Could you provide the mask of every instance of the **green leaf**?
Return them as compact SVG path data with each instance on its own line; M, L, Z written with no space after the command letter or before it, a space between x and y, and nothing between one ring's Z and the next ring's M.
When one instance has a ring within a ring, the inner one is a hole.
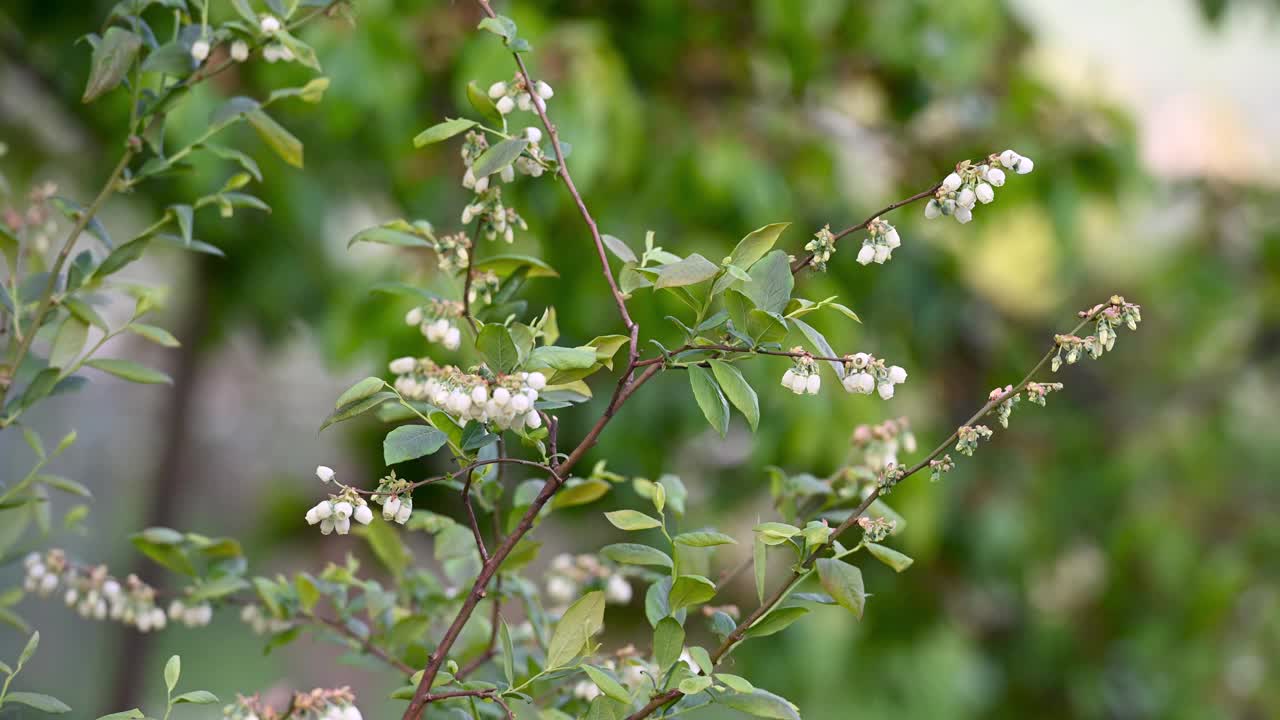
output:
M680 261L660 266L656 269L658 274L654 284L655 289L686 286L699 283L714 277L719 271L719 267L699 254L694 253Z
M753 544L753 555L754 577L759 602L763 603L764 599L765 585L767 573L767 544L763 541L762 537L757 535Z
M401 535L390 522L374 522L362 527L361 532L369 543L374 555L392 572L394 576L399 577L410 565L412 561L412 556L408 549L404 546Z
M728 406L724 396L708 371L698 366L688 366L689 380L698 405L710 425L724 438L727 431L728 419Z
M813 346L818 355L830 358L838 357L823 334L799 318L793 318L789 321L802 332ZM838 377L844 378L844 363L827 360Z
M557 493L551 504L553 509L557 509L587 504L593 502L601 497L609 491L611 487L608 482L598 479L587 479L580 482L568 485Z
M651 565L664 567L669 569L673 567L673 560L664 552L654 547L636 543L618 543L605 546L601 551L601 555L615 563L633 565Z
M261 109L256 109L246 113L246 118L264 142L282 159L287 163L298 168L303 168L303 143Z
M507 139L486 149L475 161L472 166L472 171L475 177L479 179L495 173L512 164L521 154L527 146L528 142L524 137L516 137Z
M174 690L180 678L181 670L181 661L179 655L172 655L166 663L164 670L164 677L167 688L170 693Z
M16 691L7 693L4 698L6 704L11 702L25 705L45 713L54 714L60 714L70 712L71 708L63 702L54 697L40 693ZM20 714L14 717L21 717Z
M108 323L92 306L78 298L72 297L65 297L61 303L70 313L91 326L97 327L105 332L109 330Z
M479 112L482 117L497 127L505 127L505 121L501 113L499 113L493 100L488 97L487 93L483 90L473 81L468 84L466 89L468 101Z
M753 529L764 543L768 545L778 545L801 533L801 529L788 524L777 522L766 522L758 525Z
M496 17L486 17L479 23L478 28L492 33L502 38L507 45L516 38L517 31L517 27L513 20L505 16L499 15Z
M792 704L781 697L760 689L757 689L750 693L741 693L725 694L717 697L716 702L750 715L777 720L801 720L800 715Z
M614 677L604 670L588 665L581 666L593 683L608 697L622 703L630 704L631 698L628 692Z
M249 587L249 583L242 578L234 575L224 575L212 580L201 584L186 597L193 601L210 600L228 596L241 591Z
M178 224L181 236L185 244L190 244L193 238L194 211L192 206L184 204L170 206L167 210L176 220Z
M832 558L819 558L816 563L821 584L828 594L840 604L851 612L858 618L862 617L866 596L861 572L857 567Z
M507 277L524 267L528 267L528 277L558 277L558 273L544 261L535 257L516 254L500 254L487 257L474 263L474 269L480 271L490 271L501 277Z
M588 640L602 629L605 604L604 594L600 591L593 591L584 596L570 606L557 624L547 649L547 670L565 666L582 652Z
M54 339L49 358L49 362L51 366L64 369L69 368L76 360L83 348L88 336L88 325L77 317L69 314L60 325Z
M86 365L129 381L142 384L172 384L172 380L167 374L144 366L135 362L123 359L104 358L87 361Z
M874 543L866 543L867 549L874 557L898 572L902 572L912 565L914 561L912 558L898 551L888 547Z
M709 547L730 544L737 544L736 540L729 535L715 531L705 530L707 531L696 531L679 534L672 540L677 544L693 547Z
M185 703L196 704L213 704L219 702L218 697L208 691L198 690L181 694L173 700L174 704L181 704Z
M678 661L684 647L685 637L685 630L675 618L667 617L659 621L654 631L654 655L660 671L664 673Z
M40 633L37 631L32 633L19 657L17 664L19 670L33 657L39 645L40 639Z
M140 258L151 242L153 236L143 236L130 241L113 250L103 261L94 272L94 278L103 278L113 274Z
M218 145L206 144L204 148L219 158L236 162L243 170L251 175L256 181L261 182L263 178L259 165L252 157L241 151L236 149Z
M588 370L597 364L595 349L590 347L581 347L571 348L556 346L542 346L537 348L531 353L525 364L527 369L550 369L559 371Z
M345 406L374 395L385 386L384 380L371 376L358 381L340 395L335 403L335 410L340 409Z
M415 247L428 248L433 247L432 241L433 237L429 225L421 221L417 223L411 223L402 219L397 219L377 226L365 229L352 236L348 242L348 248L359 242L366 242L401 247Z
M776 608L761 618L746 631L745 637L762 637L779 632L809 612L808 608L797 606L792 607Z
M714 678L737 693L752 693L756 688L748 681L740 676L726 673L717 673Z
M519 365L519 352L509 330L504 326L496 324L488 324L483 327L479 334L477 341L477 347L492 370L502 374L509 374Z
M602 239L607 249L616 257L624 263L629 263L638 264L639 260L632 249L622 240L610 234L603 234Z
M341 407L330 414L320 426L321 431L329 426L358 416L376 407L389 400L397 399L398 395L389 391L383 391Z
M781 314L789 301L794 284L794 278L791 272L787 254L779 249L769 253L752 267L750 273L751 281L741 285L741 290L758 309Z
M90 75L82 97L82 102L89 103L120 85L142 46L142 39L134 33L117 26L108 28L92 54Z
M741 412L754 432L758 428L759 418L759 404L757 394L737 368L725 361L712 359L709 363L715 378L724 394L733 405Z
M661 521L638 511L627 509L605 512L606 519L617 528L626 531L636 531L657 528L662 526Z
M515 673L514 672L514 647L509 627L504 619L499 616L500 628L499 636L502 647L502 662L504 675L509 686L514 684Z
M707 676L694 676L683 680L677 685L680 692L686 695L695 695L708 689L712 683L712 679Z
M439 123L421 132L412 139L414 148L420 148L430 144L436 143L457 135L470 129L478 124L473 120L458 118Z
M406 425L394 429L385 437L383 445L384 461L387 465L391 465L419 458L436 452L448 441L448 437L438 429L425 425Z
M165 347L174 348L180 346L180 341L168 331L157 326L137 322L133 322L125 327L125 330L138 335L152 342Z
M697 575L681 575L674 580L669 596L670 605L673 611L689 606L704 603L715 596L716 590L714 583L705 577Z
M93 495L88 488L79 482L63 477L51 475L39 475L35 477L37 481L62 492L81 497L89 498Z
M780 235L791 223L785 222L766 225L748 234L738 243L730 254L728 263L742 269L749 269L772 249Z

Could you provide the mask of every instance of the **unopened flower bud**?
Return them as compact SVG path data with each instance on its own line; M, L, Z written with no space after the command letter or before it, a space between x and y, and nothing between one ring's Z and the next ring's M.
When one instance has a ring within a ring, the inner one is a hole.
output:
M508 87L506 83L500 81L492 84L488 90L488 94L491 99L496 100L506 95Z
M389 369L391 373L398 375L406 375L414 372L417 366L417 362L415 358L407 356L394 359L389 364Z
M333 479L335 475L335 471L331 468L326 466L321 465L316 468L315 473L318 479L325 483L327 483Z
M959 189L962 183L961 177L956 173L952 172L944 179L941 185L942 189L948 192L954 192Z
M194 42L191 48L190 52L193 59L200 63L204 62L208 58L211 49L208 41L202 39Z
M249 57L250 52L248 44L242 40L237 40L232 43L230 54L233 60L237 62L245 62Z
M352 517L359 523L366 525L370 523L373 519L373 514L371 509L366 505L361 505L356 507Z
M496 107L500 114L505 115L510 113L514 110L515 104L509 96L504 96L496 102Z
M280 30L281 26L279 19L272 15L268 14L262 16L260 20L260 28L263 33L272 34Z
M871 263L875 257L876 253L876 249L874 245L864 244L860 249L856 258L856 262L862 265L867 265Z

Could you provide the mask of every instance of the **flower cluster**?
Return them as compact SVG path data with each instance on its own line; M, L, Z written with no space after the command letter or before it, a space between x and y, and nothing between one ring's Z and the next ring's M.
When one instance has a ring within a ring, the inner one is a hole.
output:
M811 254L810 265L819 272L825 271L828 262L835 251L835 239L828 224L815 233L814 239L810 240L803 248Z
M555 608L562 610L579 597L582 591L589 586L603 587L607 603L622 605L629 604L633 596L633 589L630 583L620 572L601 563L595 555L585 554L576 556L561 554L554 558L546 580L546 593Z
M412 491L413 487L409 481L397 478L393 470L389 475L381 479L373 497L374 501L382 506L382 517L389 522L395 522L402 525L407 522L412 515L413 509Z
M813 357L801 347L795 347L790 351L797 354L794 358L794 366L786 371L781 380L781 385L796 394L803 394L816 395L821 389L821 378L817 364Z
M867 542L872 542L876 543L880 542L890 535L896 529L896 522L883 517L878 517L874 518L866 516L862 516L857 519L857 523L864 533L864 537Z
M468 266L471 247L471 241L465 233L458 232L439 237L435 242L434 248L437 254L438 266L443 273L454 273Z
M205 29L202 25L202 33L200 38L193 42L190 51L191 57L198 63L203 63L210 55L213 48L213 42L205 34ZM294 59L292 51L282 45L273 44L264 49L264 58L271 62L278 60L290 61ZM241 39L235 39L229 49L229 56L236 62L246 62L251 52L248 43ZM278 20L271 18L275 22L278 28Z
M259 635L268 634L275 634L290 629L293 625L290 621L273 617L263 612L262 608L253 603L243 606L240 615L241 621L250 626L255 634Z
M1122 296L1112 296L1107 303L1101 304L1079 314L1084 318L1095 318L1095 334L1082 338L1075 335L1055 335L1055 342L1058 348L1052 360L1051 369L1055 372L1059 369L1064 361L1068 364L1075 364L1083 353L1094 359L1100 358L1104 353L1113 349L1117 334L1118 326L1123 325L1134 331L1141 320L1141 309L1139 305L1127 302Z
M862 450L866 466L873 468L881 468L898 461L898 451L912 453L917 450L916 438L910 428L908 418L902 417L895 419L890 419L875 425L862 424L856 427L851 437L851 445Z
M427 305L415 307L406 313L405 319L406 325L417 326L428 342L441 344L448 350L457 350L461 343L461 332L455 322L464 312L463 303L439 299L433 299Z
M876 483L881 495L887 495L905 476L906 467L895 462L889 462L884 468L877 479Z
M970 426L966 425L957 429L957 440L956 450L962 454L970 457L976 449L980 440L985 440L990 438L994 432L985 425Z
M500 279L494 271L477 271L473 273L471 286L468 292L468 301L474 304L478 302L486 305L492 303L494 297L499 290L501 285Z
M55 183L48 181L34 184L27 195L28 203L26 207L5 207L3 214L3 223L14 235L27 230L32 249L43 254L50 247L50 238L60 231L55 214L51 210L50 200L58 194L58 187ZM0 156L7 154L7 147L0 142Z
M929 464L931 482L935 482L940 481L943 475L953 470L955 466L954 462L949 454L944 454L942 458L931 460Z
M881 398L887 400L895 395L895 386L906 381L907 373L903 367L895 365L886 366L885 362L867 353L857 353L845 357L846 374L841 383L847 392L865 394L869 394L875 389Z
M403 357L392 361L388 367L397 377L393 386L405 398L428 402L462 422L473 420L491 424L502 430L524 427L535 429L542 426L542 418L534 406L547 382L545 375L539 371L498 376L467 373L454 366L438 366L428 358Z
M201 627L206 626L212 621L212 608L210 604L205 602L195 603L186 603L179 599L175 599L169 604L167 613L169 620L181 622L188 627Z
M882 264L891 258L892 252L901 245L900 237L897 231L892 225L877 217L868 224L869 236L865 239L856 259L859 264L866 265L872 263Z
M223 707L223 715L226 720L284 720L288 719L323 720L363 720L362 714L354 704L355 696L348 686L330 689L317 688L305 693L294 693L286 710L277 710L255 695L250 697L238 696L236 702Z
M494 82L488 90L489 97L495 101L495 105L499 113L506 115L517 109L524 111L532 111L535 106L545 112L546 102L554 96L554 90L549 84L543 81L537 81L531 93L521 74L517 74L512 82Z
M960 163L942 182L925 209L926 218L933 219L942 216L951 216L961 223L968 223L972 218L972 211L978 201L986 205L994 200L994 188L1003 186L1006 179L1005 168L1020 174L1030 173L1034 167L1034 161L1010 149L998 154L991 154L984 163L976 164L967 160Z
M515 209L507 207L503 204L500 188L494 187L477 194L475 201L465 206L461 215L461 223L468 224L474 220L478 222L477 232L489 240L496 240L500 235L506 243L514 243L514 228L526 230L528 225Z
M322 534L328 535L336 530L339 535L349 534L352 520L367 525L373 520L373 514L365 500L352 488L344 487L340 492L318 503L306 512L305 519L308 525L319 524ZM332 469L320 465L315 473L322 482L330 482L335 477Z
M1063 387L1063 383L1046 383L1028 382L1025 387L1028 401L1041 407L1045 407L1045 398L1049 392L1061 391Z
M24 558L25 575L24 586L26 590L46 597L62 587L64 603L86 619L104 620L109 619L132 625L142 632L164 629L168 620L180 620L189 627L207 625L212 616L212 608L206 603L183 608L183 612L166 615L165 611L157 606L155 589L131 574L122 582L111 575L103 564L92 568L82 568L71 563L63 550L54 548L43 554L32 552Z

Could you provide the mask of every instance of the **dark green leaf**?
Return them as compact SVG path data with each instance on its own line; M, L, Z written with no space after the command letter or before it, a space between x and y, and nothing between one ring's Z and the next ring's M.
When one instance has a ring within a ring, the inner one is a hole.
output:
M33 692L11 691L5 695L5 703L16 703L28 706L45 713L52 714L60 714L70 712L72 708L59 700L51 696Z
M172 379L166 374L129 360L109 358L89 360L86 365L132 382L143 384L172 384Z
M658 274L654 284L655 289L686 286L699 283L714 277L719 271L719 267L699 254L695 253L679 261L661 266L656 269Z
M684 647L685 637L685 630L677 620L671 617L665 617L657 624L654 634L654 656L660 671L665 672L678 661Z
M774 609L759 620L748 629L745 634L746 637L762 637L773 634L782 630L809 612L805 607L794 606Z
M528 142L524 137L508 138L488 148L477 158L472 166L473 175L478 179L497 172L510 165L517 159L527 146Z
M736 367L724 361L714 359L709 361L714 376L724 394L728 399L743 415L754 432L757 428L759 421L759 404L757 394Z
M506 327L496 324L488 324L480 331L477 342L477 349L481 352L491 369L502 374L509 374L516 368L519 362L519 353L510 333Z
M398 395L389 391L383 391L339 408L329 415L321 425L319 430L323 430L330 425L347 420L360 415L376 407L389 400L396 400Z
M728 417L728 407L724 396L710 374L703 368L696 366L688 366L688 373L691 386L698 405L710 425L723 437L727 433Z
M135 59L142 45L142 39L136 34L117 26L108 28L92 54L90 75L81 102L91 102L119 85Z
M714 583L707 578L697 575L681 575L674 580L669 596L670 605L674 611L692 605L704 603L714 597L716 592Z
M816 563L821 584L830 596L861 620L866 596L861 571L856 567L832 558L820 558Z
M390 465L430 455L440 449L448 440L447 436L438 429L425 425L408 425L396 428L389 433L383 441L384 463Z

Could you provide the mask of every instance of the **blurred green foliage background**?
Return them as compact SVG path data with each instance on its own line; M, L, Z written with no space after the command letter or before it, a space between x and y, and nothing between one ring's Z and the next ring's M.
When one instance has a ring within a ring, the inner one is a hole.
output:
M1118 105L1050 83L1025 16L1002 3L933 0L724 2L533 0L499 4L534 44L531 67L558 89L549 110L573 149L568 165L603 230L639 245L647 229L667 248L719 258L746 232L771 221L793 221L782 242L797 249L824 223L839 229L938 180L957 160L1011 147L1037 160L1037 172L1009 183L971 225L925 221L917 205L892 215L905 241L889 265L858 267L848 244L825 275L804 278L806 297L840 294L864 324L831 315L815 321L839 351L872 350L908 368L912 378L889 403L833 392L801 398L775 388L785 362L754 364L764 419L756 436L737 424L723 442L706 428L681 377L663 377L637 396L591 454L624 475L680 474L691 490L690 525L712 523L742 536L769 511L765 465L824 474L841 463L854 425L907 415L927 449L982 403L991 387L1015 381L1080 311L1118 292L1143 305L1144 325L1102 361L1067 368L1047 410L1020 407L1010 427L938 485L915 477L891 497L910 524L900 546L917 561L905 574L864 566L871 597L860 625L835 608L737 652L734 671L798 703L805 718L1263 718L1280 716L1280 526L1280 361L1280 248L1274 184L1193 172L1173 180L1147 172L1135 123ZM318 567L358 544L318 538L301 523L317 462L338 465L348 481L382 475L378 427L371 421L315 436L314 429L343 383L423 348L399 301L366 292L378 279L426 280L431 258L344 246L351 232L395 216L427 219L451 232L467 196L453 145L413 151L409 138L438 119L467 113L464 85L510 78L510 59L492 38L472 32L480 13L472 3L359 0L357 27L320 24L307 30L333 83L321 106L288 106L280 117L306 144L306 171L285 167L244 128L235 140L266 168L272 214L200 219L196 235L226 251L226 259L163 255L149 270L173 285L169 324L186 347L162 359L178 381L135 402L103 388L45 409L41 424L90 430L83 468L62 471L90 483L98 496L90 537L58 540L88 559L147 569L130 553L124 533L150 523L242 537L258 572ZM380 700L395 680L343 663L309 639L268 656L229 610L204 631L176 629L145 643L52 606L30 609L47 643L26 679L93 715L135 691L154 699L162 658L181 651L187 676L225 697L277 685L353 684L369 717L388 717L398 705ZM56 178L69 195L86 195L107 171L128 113L122 95L87 108L78 104L89 52L74 39L96 28L112 4L101 0L8 0L0 11L0 132L11 182ZM562 186L524 182L506 193L532 226L518 246L558 268L560 281L534 281L531 306L555 305L568 341L618 331L585 229ZM598 512L635 500L625 492L538 530L553 550L592 550L617 539ZM126 226L222 180L223 167L201 167L176 187L151 187L108 216ZM297 69L253 62L207 86L197 114ZM642 290L631 305L646 337L675 338L669 307ZM610 618L609 644L647 643L639 604ZM564 414L561 438L579 438L594 416L588 407ZM0 437L0 472L11 472L19 442ZM747 581L730 591L745 609L755 601ZM0 627L0 648L18 647L18 633ZM269 432L248 438L229 429L241 424ZM452 497L426 499L451 510Z

